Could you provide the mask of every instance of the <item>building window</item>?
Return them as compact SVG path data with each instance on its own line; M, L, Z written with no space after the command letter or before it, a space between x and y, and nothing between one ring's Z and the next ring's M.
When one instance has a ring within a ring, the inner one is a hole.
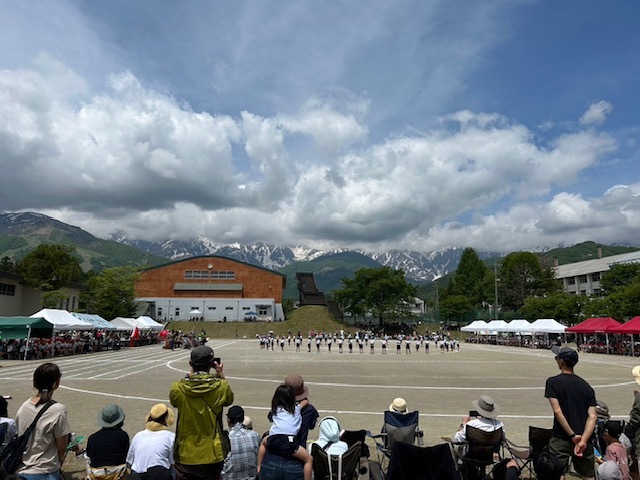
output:
M587 283L587 275L580 275L579 279L580 283Z
M215 310L218 308L214 306L210 306L206 308L208 308L208 310Z
M600 272L596 272L591 274L592 281L600 281L601 276Z
M16 289L16 285L10 284L0 283L0 295L15 296Z
M157 315L158 317L162 317L162 311L163 311L161 307L157 309Z
M177 307L175 309L175 316L176 318L179 317L180 313L180 309L181 308Z
M575 283L575 277L569 277L567 280L568 285L575 285L576 281Z
M242 307L242 310L248 310L246 311L250 310L250 307Z
M263 307L262 307L258 309L258 315L264 316L267 315L267 309Z
M227 306L226 305L225 310L232 310L235 308L231 306Z
M184 278L187 279L199 280L204 279L227 280L235 280L235 271L201 270L186 270L184 273Z

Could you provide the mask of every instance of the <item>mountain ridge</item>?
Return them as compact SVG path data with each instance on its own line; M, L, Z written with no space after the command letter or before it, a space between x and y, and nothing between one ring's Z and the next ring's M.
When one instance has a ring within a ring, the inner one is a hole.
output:
M0 213L0 257L8 256L17 261L41 242L72 244L83 259L83 269L99 271L110 266L150 266L195 256L219 255L288 274L288 286L295 288L295 272L310 271L317 272L317 283L334 290L336 281L365 266L387 266L403 270L408 280L417 283L429 283L456 270L464 248L455 247L429 252L423 252L397 249L384 252L368 252L358 249L341 248L330 250L323 250L302 245L283 246L257 242L247 245L237 244L220 244L202 236L187 240L167 240L160 243L129 239L124 232L116 231L107 239L101 239L77 227L36 212ZM559 264L595 258L597 247L601 247L605 256L637 250L637 247L607 246L588 241L567 248L543 249L536 253L561 259ZM482 260L502 258L505 253L476 251Z

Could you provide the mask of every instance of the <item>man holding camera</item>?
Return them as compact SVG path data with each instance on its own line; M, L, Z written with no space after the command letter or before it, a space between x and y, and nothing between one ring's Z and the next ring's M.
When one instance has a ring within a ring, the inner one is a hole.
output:
M176 480L191 480L208 479L219 480L225 458L222 445L221 436L223 425L221 418L223 407L233 404L233 393L223 374L223 365L219 359L214 359L214 351L209 346L199 346L192 349L190 357L191 370L182 380L173 383L170 389L170 404L178 409L174 455L176 475ZM209 373L212 367L216 373Z

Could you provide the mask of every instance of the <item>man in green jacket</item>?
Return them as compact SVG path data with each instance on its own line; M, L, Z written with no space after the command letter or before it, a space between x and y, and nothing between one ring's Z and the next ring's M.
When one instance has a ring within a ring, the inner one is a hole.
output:
M170 404L178 409L178 416L174 449L176 480L219 480L225 457L221 440L222 423L221 418L223 407L231 405L234 399L233 393L224 376L222 363L214 362L214 352L209 346L198 346L192 350L190 358L191 371L181 380L173 383L170 390ZM212 367L216 371L213 374L209 373Z

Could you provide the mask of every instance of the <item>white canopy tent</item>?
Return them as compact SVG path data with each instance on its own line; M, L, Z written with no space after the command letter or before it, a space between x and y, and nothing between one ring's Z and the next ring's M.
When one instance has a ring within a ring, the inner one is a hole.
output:
M111 325L116 327L117 330L122 331L133 331L137 326L139 330L148 330L151 328L139 322L135 318L117 317L110 321Z
M487 322L486 322L482 320L477 320L463 327L461 327L461 331L468 332L476 332L474 333L484 332L488 330L487 328L488 326Z
M43 309L38 312L31 315L31 318L42 317L53 325L54 330L93 330L96 328L92 323L79 319L66 310L54 309Z
M501 331L509 333L515 333L521 335L531 335L532 333L531 327L531 323L526 320L522 319L514 319L508 323L506 327Z
M492 335L498 333L506 331L505 329L508 328L508 323L503 320L492 320L487 324L487 328L488 330Z
M160 331L164 329L164 326L160 323L159 323L148 316L140 316L135 319L137 322L142 324L154 331Z
M95 329L104 330L115 330L115 327L110 324L110 323L100 316L96 314L89 314L73 312L71 314L75 317L92 324Z
M538 319L530 325L530 331L534 333L565 333L566 327L558 322L554 319Z

